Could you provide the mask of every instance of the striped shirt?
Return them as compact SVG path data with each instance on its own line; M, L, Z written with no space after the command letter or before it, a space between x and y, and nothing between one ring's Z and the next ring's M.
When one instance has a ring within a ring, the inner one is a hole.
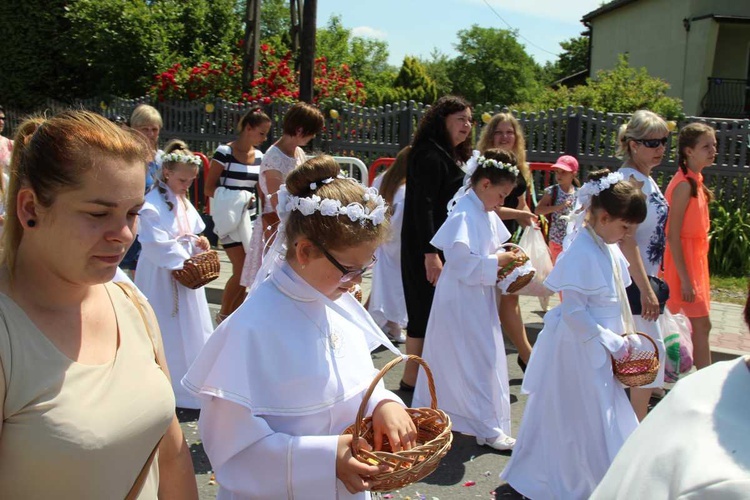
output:
M221 145L216 150L213 156L213 160L221 164L224 169L218 183L218 187L225 187L229 189L250 191L255 192L259 178L260 166L263 157L263 153L256 149L254 162L251 164L245 164L236 159L230 146L226 145Z

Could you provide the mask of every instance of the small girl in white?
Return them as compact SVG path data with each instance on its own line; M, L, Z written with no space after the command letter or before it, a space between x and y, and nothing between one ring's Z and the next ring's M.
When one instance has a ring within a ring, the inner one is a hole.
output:
M401 355L347 289L360 282L362 274L373 265L375 249L388 235L387 209L381 196L351 179L340 178L339 168L333 157L323 155L309 160L289 174L279 193L280 230L260 269L266 279L257 279L246 301L218 328L182 382L186 387L205 398L199 424L204 445L220 486L218 500L299 498L327 500L369 497L367 476L380 472L379 467L360 462L351 455L352 435L340 435L347 426L353 424L364 394L376 374L369 352L381 344ZM370 399L367 414L373 417L376 449L387 438L393 450L409 449L416 444L416 429L398 397L385 389L381 382Z
M476 152L467 165L471 173L469 189L462 188L451 203L456 202L446 220L430 242L444 253L446 262L437 285L428 323L426 339L422 356L432 368L440 407L451 417L455 431L475 436L478 444L501 450L512 450L515 440L509 436L511 423L508 372L502 332L496 305L496 286L498 270L516 260L516 254L502 250L501 245L511 237L494 209L503 205L504 200L514 188L518 173L514 153L497 149L489 149L480 157ZM419 375L413 400L414 407L430 406L430 397L425 378Z
M172 276L172 270L182 269L184 260L210 249L209 241L199 234L206 228L202 219L187 197L187 192L197 175L201 160L190 152L184 142L175 140L166 146L161 168L140 212L138 235L142 247L138 262L135 284L148 299L155 312L163 338L165 353L172 378L177 407L195 409L200 409L199 401L180 385L180 380L195 359L213 330L204 288L190 289L178 283Z
M522 495L534 499L587 499L607 470L624 441L637 427L638 421L621 384L614 377L610 361L610 354L619 359L627 357L633 346L640 345L635 335L621 336L625 329L621 304L627 307L624 288L630 281L627 262L617 244L646 218L646 197L632 184L623 180L622 175L604 169L590 174L587 183L578 190L578 217L569 246L561 255L544 284L554 292L564 292L565 300L545 315L543 328L535 345L523 382L522 390L529 395L513 454L501 477ZM585 214L585 226L576 231Z

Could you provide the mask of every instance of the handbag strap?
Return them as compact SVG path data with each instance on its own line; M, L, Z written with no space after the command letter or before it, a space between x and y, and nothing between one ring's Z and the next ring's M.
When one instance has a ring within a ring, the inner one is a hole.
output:
M597 244L608 256L613 269L616 290L623 320L625 324L626 334L636 333L633 316L630 309L619 263L616 260L609 246L603 243L590 226L586 225L586 229Z
M114 282L133 303L142 319L153 347L155 360L158 366L164 371L158 360L156 342L151 331L150 323L147 318L147 315L136 292L133 287L125 283L119 282ZM139 473L124 500L136 500L142 489L148 476L156 454L164 436L162 436L158 441L154 447Z

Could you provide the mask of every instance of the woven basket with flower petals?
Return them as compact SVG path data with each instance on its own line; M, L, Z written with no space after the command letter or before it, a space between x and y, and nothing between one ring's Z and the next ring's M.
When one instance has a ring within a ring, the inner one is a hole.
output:
M433 377L428 365L418 356L410 355L405 358L418 362L424 369L427 379L431 400L431 408L410 408L406 409L417 430L417 445L410 450L392 451L389 441L384 436L382 450L374 450L374 433L371 417L363 418L370 398L378 383L391 368L402 361L403 357L396 358L382 368L371 384L360 405L355 423L347 428L343 433L358 436L366 441L373 450L360 449L356 446L357 440L352 440L352 455L360 461L372 465L386 465L390 468L382 473L366 478L371 486L371 491L392 491L421 480L434 471L451 446L452 438L450 418L446 413L438 409Z
M212 249L192 257L184 261L183 269L173 271L172 275L179 283L188 288L197 289L218 278L220 270L220 263L218 253Z
M517 258L497 271L497 284L504 294L513 294L519 291L529 284L535 276L536 272L532 267L528 266L529 258L523 248L517 245L510 243L506 243L500 247L508 250L515 251ZM514 278L511 277L514 271L523 268L526 272L519 274ZM513 282L506 283L510 278Z

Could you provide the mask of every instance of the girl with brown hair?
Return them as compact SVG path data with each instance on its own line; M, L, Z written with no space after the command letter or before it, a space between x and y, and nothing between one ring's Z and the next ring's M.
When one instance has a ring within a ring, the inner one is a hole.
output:
M703 123L693 123L684 127L679 133L678 158L679 170L671 180L665 193L670 205L670 210L667 225L667 244L664 262L664 276L671 290L667 305L672 313L683 312L691 321L695 367L701 369L711 364L709 337L711 326L709 315L710 305L710 278L708 262L710 218L708 204L713 198L711 191L704 185L702 173L703 169L714 164L717 152L716 134L713 128Z
M353 436L341 433L354 422L361 400L375 373L370 352L381 344L401 355L348 290L352 285L360 283L364 272L373 265L375 249L388 235L387 207L377 192L341 175L338 164L328 155L311 159L290 173L278 194L279 231L260 271L271 270L266 279L256 281L246 301L218 327L183 381L186 387L205 398L199 424L203 442L220 486L219 497L266 498L370 498L368 477L381 469L354 459L351 452ZM399 398L379 384L371 397L367 414L373 417L375 448L380 448L386 437L395 451L413 447L417 432Z

